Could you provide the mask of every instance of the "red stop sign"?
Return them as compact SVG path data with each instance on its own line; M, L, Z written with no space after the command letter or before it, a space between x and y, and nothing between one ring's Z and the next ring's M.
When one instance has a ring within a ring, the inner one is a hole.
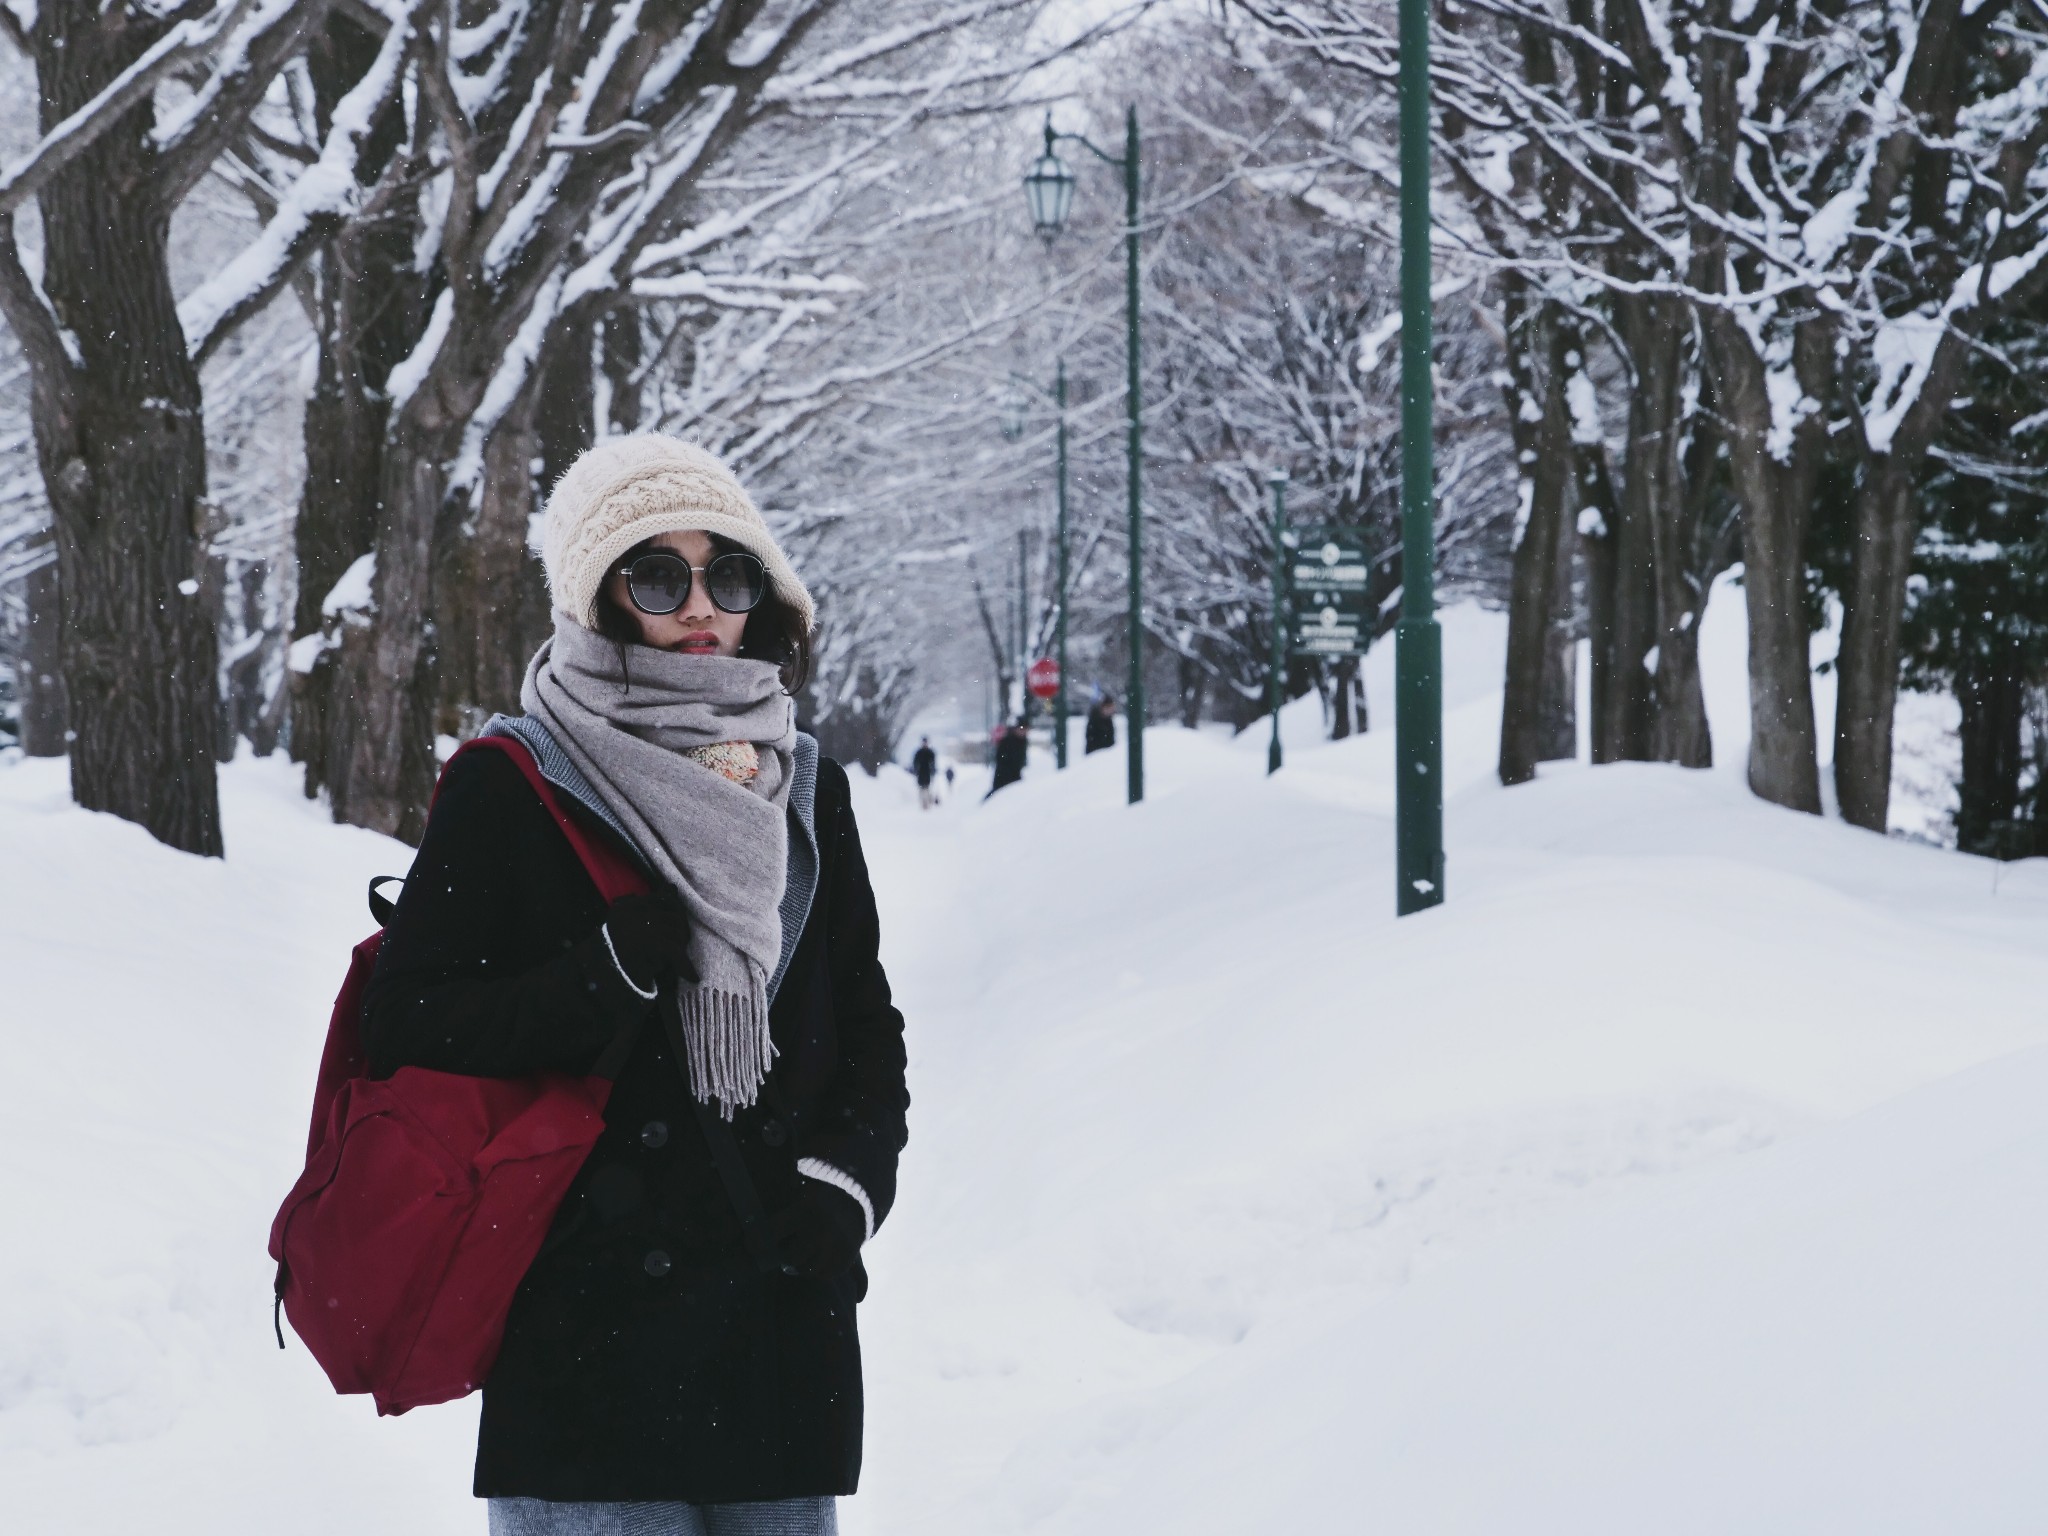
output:
M1049 657L1035 660L1027 670L1027 685L1032 695L1041 700L1049 700L1058 693L1060 684L1060 670L1057 662Z

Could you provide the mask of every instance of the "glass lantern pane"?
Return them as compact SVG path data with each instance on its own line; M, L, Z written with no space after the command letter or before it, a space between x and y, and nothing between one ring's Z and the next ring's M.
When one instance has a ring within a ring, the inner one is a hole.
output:
M1055 233L1063 224L1071 202L1074 178L1071 172L1057 156L1048 153L1037 160L1024 180L1027 199L1035 227L1042 233Z

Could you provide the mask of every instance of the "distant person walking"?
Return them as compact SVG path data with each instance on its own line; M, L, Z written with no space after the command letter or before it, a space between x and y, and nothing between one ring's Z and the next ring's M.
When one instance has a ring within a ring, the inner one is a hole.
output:
M993 782L985 800L1001 789L1020 780L1024 773L1028 754L1028 734L1022 720L998 728L994 742L994 771Z
M1084 755L1113 747L1117 741L1114 720L1114 698L1105 693L1093 704L1086 721L1084 743Z
M919 747L912 758L912 770L919 788L921 809L930 810L937 800L935 781L938 766L937 756L927 736L922 738Z

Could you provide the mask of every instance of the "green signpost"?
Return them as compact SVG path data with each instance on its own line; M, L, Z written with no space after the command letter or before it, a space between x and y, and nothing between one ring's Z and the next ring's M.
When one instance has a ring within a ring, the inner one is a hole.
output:
M1290 553L1295 622L1293 650L1296 655L1330 658L1362 656L1370 643L1372 631L1367 592L1369 564L1365 549L1355 530L1310 527L1301 530Z
M1357 529L1313 526L1290 531L1285 521L1284 497L1285 475L1271 478L1275 504L1273 530L1274 633L1269 688L1272 728L1268 772L1277 771L1282 761L1279 721L1286 659L1291 656L1331 659L1363 656L1371 641L1374 625L1367 592L1370 561Z

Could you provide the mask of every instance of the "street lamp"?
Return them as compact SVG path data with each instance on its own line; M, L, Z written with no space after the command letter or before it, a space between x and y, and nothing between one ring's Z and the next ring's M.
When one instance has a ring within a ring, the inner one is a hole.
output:
M1023 179L1035 229L1048 243L1061 229L1071 203L1075 177L1055 151L1059 140L1072 140L1124 173L1126 204L1127 431L1128 435L1129 675L1127 686L1128 803L1141 802L1144 792L1143 735L1146 712L1143 675L1144 641L1142 599L1142 480L1139 303L1139 128L1134 106L1127 109L1125 154L1119 157L1106 152L1081 135L1056 133L1048 113L1044 129L1044 151Z
M1397 915L1409 915L1444 900L1441 645L1433 594L1432 316L1429 189L1430 123L1428 46L1429 0L1399 0L1399 79L1402 335L1402 607L1396 633Z
M1048 116L1045 131L1045 151L1033 164L1025 178L1025 188L1036 233L1049 242L1058 234L1066 219L1072 200L1076 179L1072 171L1055 152L1056 138Z

